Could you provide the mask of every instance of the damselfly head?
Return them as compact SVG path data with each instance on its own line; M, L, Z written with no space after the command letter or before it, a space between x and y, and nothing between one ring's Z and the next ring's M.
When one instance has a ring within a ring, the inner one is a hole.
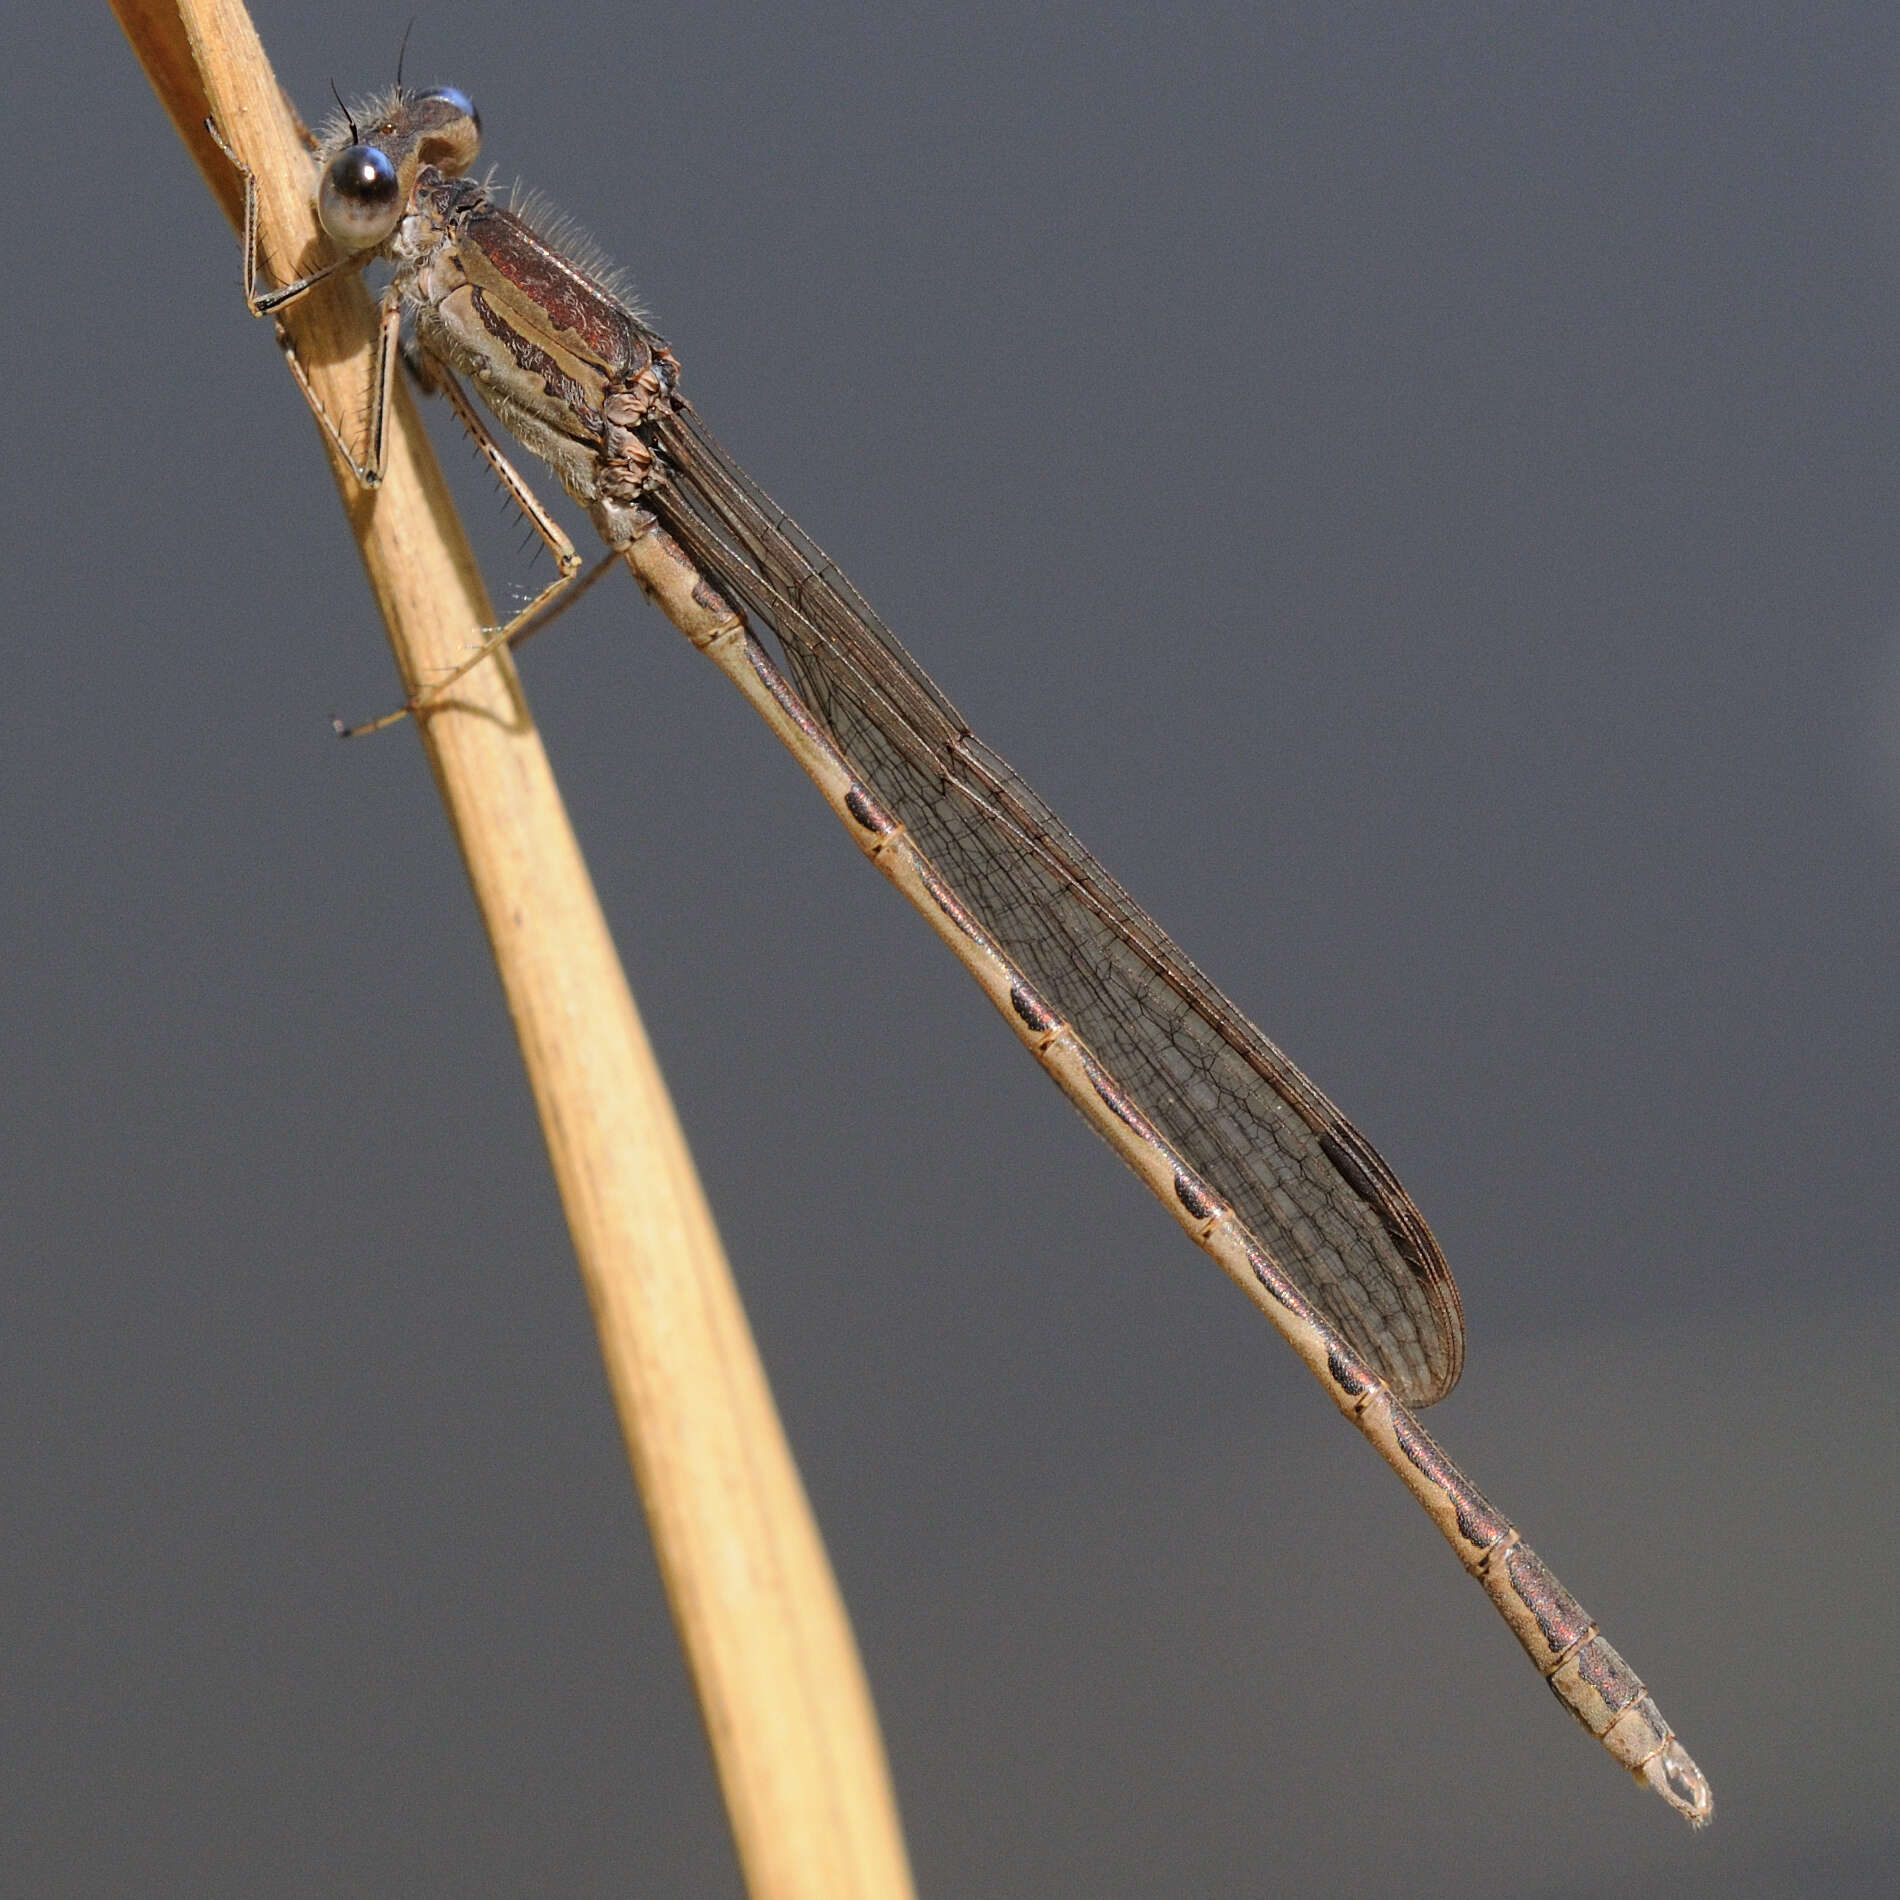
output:
M386 241L400 220L419 169L426 165L452 177L467 171L480 150L480 119L471 101L457 89L443 87L411 92L399 87L362 107L346 112L327 129L318 156L322 168L316 201L321 226L341 246L352 251L368 251Z

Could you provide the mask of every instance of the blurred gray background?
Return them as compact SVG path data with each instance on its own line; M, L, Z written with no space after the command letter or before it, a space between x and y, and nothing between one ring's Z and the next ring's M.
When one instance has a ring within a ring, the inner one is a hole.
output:
M1896 921L1900 921L1900 12L1870 4L643 8L424 8L407 72L473 93L500 177L539 184L627 266L716 432L849 570L973 720L1376 1141L1431 1217L1465 1292L1471 1357L1433 1427L1601 1619L1715 1780L1718 1824L1697 1840L1571 1725L1419 1514L1249 1309L1086 1131L714 673L619 583L524 658L529 689L693 1139L866 1650L926 1895L1886 1895L1895 1858ZM0 1275L0 1891L21 1896L735 1895L738 1881L496 984L414 739L338 747L325 720L385 708L393 676L310 423L238 289L238 253L103 8L14 35L7 300L4 1275ZM389 82L404 13L267 3L259 24L304 111ZM498 593L533 584L518 525L469 477Z

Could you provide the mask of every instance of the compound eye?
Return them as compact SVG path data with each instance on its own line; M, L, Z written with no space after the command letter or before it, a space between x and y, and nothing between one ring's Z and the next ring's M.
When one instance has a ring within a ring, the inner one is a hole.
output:
M396 169L386 154L377 147L359 144L346 147L325 169L318 191L317 210L323 229L340 245L352 251L366 250L382 242L396 226L402 210L402 196Z
M480 117L469 96L454 87L433 87L412 96L412 114L421 138L421 152L425 162L433 164L451 176L465 172L479 154L481 135Z
M416 95L416 103L436 107L444 116L468 120L478 137L480 129L479 115L469 96L458 88L444 86L427 88Z

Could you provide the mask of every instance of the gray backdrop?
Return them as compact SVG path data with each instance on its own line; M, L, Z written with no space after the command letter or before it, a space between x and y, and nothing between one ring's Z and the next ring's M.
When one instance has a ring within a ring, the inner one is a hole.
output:
M1468 1305L1469 1371L1432 1425L1605 1623L1715 1780L1719 1821L1701 1840L1625 1781L1554 1704L1425 1522L1248 1308L1090 1137L720 681L620 583L525 658L530 689L705 1173L866 1650L927 1895L1735 1895L1889 1892L1895 1839L1895 952L1900 831L1899 15L1881 4L658 8L430 6L408 70L476 96L499 174L540 184L630 268L713 427L855 577L978 725L1379 1143L1435 1223ZM512 1044L458 864L411 736L339 748L325 719L387 706L392 674L310 424L238 290L238 253L103 10L11 59L5 802L2 1889L25 1897L734 1893L738 1883ZM260 23L305 111L390 79L402 14L271 0ZM531 583L516 522L469 480L499 589Z

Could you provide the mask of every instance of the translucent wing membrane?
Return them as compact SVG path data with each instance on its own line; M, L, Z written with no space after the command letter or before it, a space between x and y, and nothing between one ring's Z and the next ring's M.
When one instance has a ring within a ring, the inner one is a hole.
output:
M1407 1403L1429 1404L1455 1385L1463 1357L1462 1315L1454 1281L1420 1213L1374 1149L1326 1097L1195 966L1009 766L983 744L827 556L732 462L682 399L656 418L653 441L674 474L648 498L667 527L714 584L776 635L801 696L854 769L900 821L995 943L1069 1023L1156 1129L1226 1202L1291 1280Z

